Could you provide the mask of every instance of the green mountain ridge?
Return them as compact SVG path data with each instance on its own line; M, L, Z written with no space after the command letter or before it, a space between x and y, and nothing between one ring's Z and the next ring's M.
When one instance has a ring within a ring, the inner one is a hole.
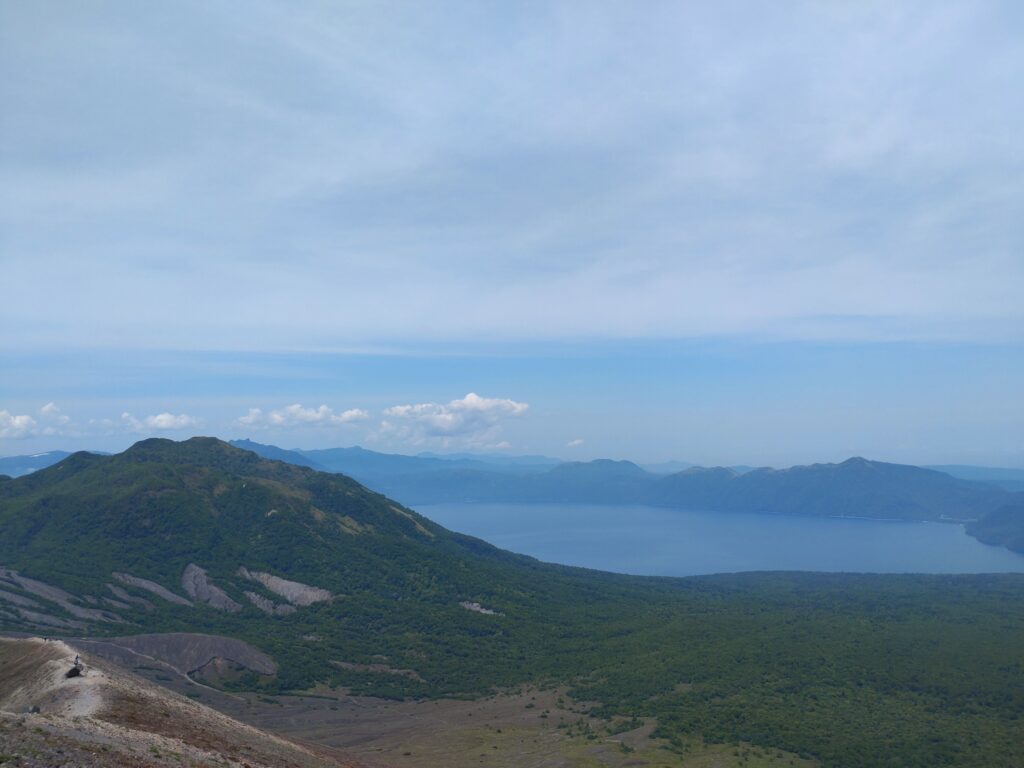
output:
M516 464L500 467L465 456L446 458L384 454L357 448L291 451L242 439L231 444L269 459L323 471L344 472L373 489L411 505L454 502L646 504L671 508L787 515L857 517L966 523L968 533L986 543L1024 553L1024 517L1003 511L986 523L985 518L1013 501L1013 494L989 482L991 469L973 468L975 479L963 479L934 469L872 461L857 456L839 464L815 464L784 469L760 468L690 467L672 474L655 474L629 461L600 460L552 465ZM20 466L28 460L46 463L62 453L54 452L33 457L10 457L9 464ZM1013 470L998 470L997 476L1012 479Z

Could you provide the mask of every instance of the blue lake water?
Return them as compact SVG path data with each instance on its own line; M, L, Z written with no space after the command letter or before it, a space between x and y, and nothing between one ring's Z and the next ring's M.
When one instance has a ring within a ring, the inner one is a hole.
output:
M984 545L966 534L962 526L950 524L683 511L641 506L470 504L417 505L417 511L449 529L481 538L499 547L550 562L637 575L680 576L758 570L786 570L893 573L969 573L1024 572L1024 556L1002 548Z

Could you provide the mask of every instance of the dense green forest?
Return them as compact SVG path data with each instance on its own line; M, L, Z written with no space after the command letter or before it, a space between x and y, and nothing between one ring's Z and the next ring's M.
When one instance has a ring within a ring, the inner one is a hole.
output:
M53 618L72 622L88 606L104 606L115 618L85 622L91 635L186 630L229 635L247 640L272 655L281 667L276 677L243 676L232 685L275 691L298 690L320 683L388 697L473 696L526 684L568 685L577 699L598 702L599 713L658 717L660 733L671 740L687 733L715 742L743 741L811 756L830 766L1020 766L1024 757L1024 576L888 576L779 573L670 579L628 577L544 564L453 533L342 476L267 460L215 440L198 438L182 443L150 439L112 458L79 453L48 469L0 484L0 565L76 594L74 601L47 600L11 578L0 583L0 628L40 631L16 601L31 599ZM167 602L130 586L119 587L152 604L152 609L103 603L114 572L148 579L182 595L182 571L193 562L244 608L234 613ZM242 566L329 590L334 598L303 606L288 615L266 615L244 596L247 590L280 599L238 574ZM370 669L371 665L416 672L412 675ZM468 601L495 613L466 610Z

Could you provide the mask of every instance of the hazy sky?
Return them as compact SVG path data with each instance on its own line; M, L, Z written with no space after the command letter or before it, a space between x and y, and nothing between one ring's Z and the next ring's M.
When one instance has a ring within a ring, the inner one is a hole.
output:
M119 448L146 434L247 436L288 446L364 444L384 450L490 449L572 456L784 464L860 454L905 461L1024 465L1024 4L1016 2L699 3L69 2L0 3L0 455L66 447Z

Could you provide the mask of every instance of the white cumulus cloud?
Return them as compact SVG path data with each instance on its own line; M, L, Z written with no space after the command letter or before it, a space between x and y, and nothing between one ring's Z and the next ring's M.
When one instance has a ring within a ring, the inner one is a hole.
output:
M585 441L581 438L576 438L571 440L567 443L567 447L572 448L578 447L583 445Z
M125 412L121 416L121 424L132 432L165 431L179 430L197 426L200 421L196 418L187 414L174 414L167 412L151 415L141 419L136 418L131 413Z
M503 420L523 415L529 408L528 404L508 399L482 397L471 392L463 398L444 403L426 403L392 406L384 411L385 420L381 424L382 435L397 437L414 445L430 441L437 442L446 447L459 443L477 446L492 445L498 434Z
M17 438L26 437L34 434L37 426L36 421L29 415L25 414L19 415L11 413L5 409L0 411L0 438Z
M64 425L70 423L70 417L62 413L59 407L53 402L49 402L40 409L40 415L42 419L53 424Z
M50 402L39 409L36 418L28 414L14 414L5 409L0 411L0 438L19 438L43 435L50 436L66 434L65 428L70 424L71 418L64 414L54 402Z
M308 408L297 403L266 412L259 408L250 408L247 414L237 420L239 424L252 428L285 428L299 426L338 426L368 419L371 415L363 409L354 408L338 412L326 405L321 405L317 408Z

